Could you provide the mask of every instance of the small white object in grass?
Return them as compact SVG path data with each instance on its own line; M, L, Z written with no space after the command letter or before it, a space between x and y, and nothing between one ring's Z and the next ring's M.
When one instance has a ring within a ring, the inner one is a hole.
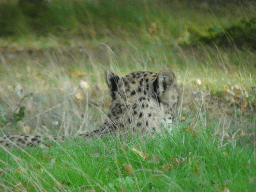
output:
M81 80L79 84L79 86L83 89L89 89L90 88L89 84L85 81Z
M162 118L161 124L170 131L172 131L172 126L173 120L171 119L173 119L172 115L168 115L168 116L163 119Z
M59 123L59 121L53 121L52 124L57 126Z
M18 85L15 87L15 90L18 96L21 98L23 97L23 90L21 85L20 84L16 84Z
M76 99L81 100L85 99L84 98L84 95L80 93L76 93L75 95Z
M202 83L200 79L197 79L196 81L198 85L201 85Z

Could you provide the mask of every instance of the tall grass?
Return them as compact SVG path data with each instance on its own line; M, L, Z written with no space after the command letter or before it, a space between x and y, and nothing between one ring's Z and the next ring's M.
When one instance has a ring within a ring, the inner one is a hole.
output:
M187 131L187 121L176 126L172 134L157 135L146 138L130 135L132 136L121 138L113 138L113 137L102 139L67 141L63 144L55 144L48 150L37 149L32 149L22 152L18 150L10 151L5 149L0 152L1 156L1 160L0 164L4 171L1 180L1 189L7 191L16 189L31 191L61 191L65 190L78 191L93 189L93 191L118 191L122 190L131 191L166 191L170 190L181 191L190 191L194 190L205 191L220 190L241 191L252 191L255 187L255 154L253 154L253 149L235 146L226 141L222 142L215 136L214 131L219 125L215 123L212 124L207 121L198 126L197 134Z
M179 42L189 42L189 36L194 32L206 33L208 28L214 26L229 26L241 18L249 18L255 13L254 6L223 6L173 1L139 1L81 1L55 1L49 4L44 12L38 11L36 18L31 18L17 6L17 1L12 1L0 6L1 23L0 31L1 37L0 42L2 46L0 58L0 120L1 134L40 133L47 135L62 135L71 136L97 129L104 120L110 104L109 95L103 74L104 69L109 69L121 76L137 70L147 70L157 72L165 69L174 71L183 92L187 86L195 90L202 89L213 94L218 94L221 88L237 85L244 87L248 92L255 86L255 53L249 50L227 49L206 46L184 47L179 46ZM209 191L217 190L244 191L252 191L255 187L255 138L256 128L255 114L251 113L246 116L237 111L233 119L211 119L202 111L196 112L191 111L172 127L173 133L150 136L146 135L117 138L112 137L100 139L77 140L69 139L63 143L47 141L48 150L36 148L28 149L12 149L0 148L0 190L7 191L15 190L34 191L83 191L89 189L97 191L152 191L190 191L194 190ZM81 81L90 87L80 101L76 98L77 88ZM25 106L25 115L19 123L14 123L13 117L21 106ZM254 92L249 96L256 102ZM201 81L202 85L197 85L197 80ZM7 17L4 13L12 13Z
M174 71L180 85L192 87L195 90L202 89L213 94L219 94L222 88L229 87L234 85L243 86L249 93L254 85L256 80L254 75L255 71L253 64L256 56L250 51L246 51L236 50L236 52L222 49L216 49L204 46L195 49L191 48L184 48L177 46L174 48L154 44L151 46L145 45L136 40L130 41L122 40L117 45L111 44L112 52L106 44L100 44L93 42L83 45L73 47L63 46L57 49L33 50L35 52L30 54L25 51L14 53L6 51L1 58L1 83L0 87L2 119L7 115L10 120L14 112L18 112L20 102L23 97L28 94L33 93L33 95L22 102L20 106L25 106L25 115L23 124L28 126L32 129L42 128L42 125L51 130L66 130L61 134L73 134L83 126L83 131L95 129L104 120L104 115L100 119L98 115L108 111L110 100L109 95L103 74L105 69L109 69L117 73L118 75L123 76L133 71L146 70L158 72L165 69ZM75 98L76 90L80 82L85 82L90 86L80 104ZM2 123L5 131L12 132L7 123ZM248 101L254 103L254 96L253 92ZM199 86L197 82L199 79L203 84ZM16 130L18 126L11 126ZM22 132L22 125L18 130ZM22 94L20 96L19 89L21 89ZM59 125L54 125L56 121ZM93 122L98 122L93 126Z

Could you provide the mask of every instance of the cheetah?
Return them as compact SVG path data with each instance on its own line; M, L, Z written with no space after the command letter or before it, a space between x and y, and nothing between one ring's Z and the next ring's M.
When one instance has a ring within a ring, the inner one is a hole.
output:
M123 77L120 77L114 73L106 69L105 74L105 79L111 95L112 101L109 112L102 126L98 129L88 133L78 135L85 138L105 135L110 134L114 134L130 132L141 132L143 133L160 132L161 123L164 118L168 122L172 122L175 116L175 112L178 106L179 106L180 96L179 90L176 82L176 78L173 72L169 71L161 71L157 73L145 71L141 71L133 72ZM33 136L29 135L13 135L9 136L0 137L0 145L5 146L15 145L26 146L41 145L44 141L45 137L38 135ZM65 137L61 138L65 140Z

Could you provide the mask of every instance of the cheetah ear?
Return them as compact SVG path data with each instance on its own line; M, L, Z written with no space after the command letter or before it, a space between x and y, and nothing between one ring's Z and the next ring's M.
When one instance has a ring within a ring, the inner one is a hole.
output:
M117 91L118 87L118 83L120 79L120 77L108 70L107 70L103 73L105 73L105 78L108 86L111 91L111 92L116 91Z
M158 86L158 96L161 97L165 92L170 90L172 86L176 81L176 78L173 72L169 71L160 71L158 74L157 80Z

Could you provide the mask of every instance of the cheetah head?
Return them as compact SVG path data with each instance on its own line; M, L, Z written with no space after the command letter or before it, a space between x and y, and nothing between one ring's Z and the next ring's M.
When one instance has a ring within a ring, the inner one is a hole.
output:
M179 91L176 82L176 78L173 72L169 71L163 71L156 73L145 71L139 71L131 73L123 77L120 77L114 73L106 69L105 73L105 77L112 99L110 110L104 123L99 130L95 132L107 133L111 133L115 131L120 131L124 132L129 131L140 131L145 132L156 131L160 131L160 126L162 119L166 118L172 120L179 103Z

